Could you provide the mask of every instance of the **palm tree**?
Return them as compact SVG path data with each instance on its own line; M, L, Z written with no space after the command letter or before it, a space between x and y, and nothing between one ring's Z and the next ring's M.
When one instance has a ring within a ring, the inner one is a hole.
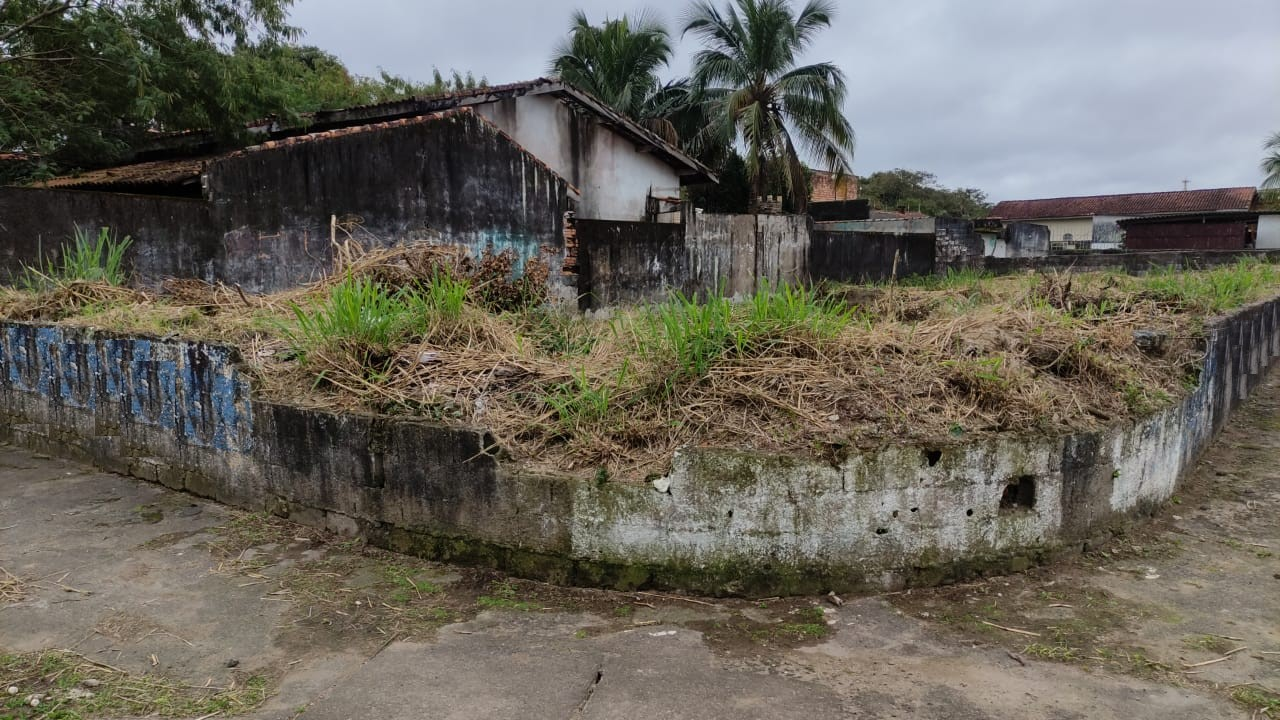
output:
M827 0L811 0L794 16L788 0L728 0L722 12L709 0L697 0L688 13L684 33L694 33L705 45L693 58L693 81L711 120L705 131L719 135L723 143L743 142L747 169L755 198L763 195L770 178L781 180L798 211L807 205L807 183L800 155L801 151L838 174L848 174L855 143L854 132L842 111L846 88L843 72L832 63L797 65L797 60L819 30L830 26L836 6Z
M1261 169L1267 175L1261 186L1265 188L1280 188L1280 131L1272 135L1264 144L1264 150L1268 152L1261 165Z
M625 15L615 20L606 19L600 27L592 25L582 10L573 13L568 39L557 48L550 64L551 72L566 82L587 92L672 143L679 140L670 117L684 105L688 93L684 81L662 84L657 71L668 65L673 51L669 32L658 20L643 12L633 18Z

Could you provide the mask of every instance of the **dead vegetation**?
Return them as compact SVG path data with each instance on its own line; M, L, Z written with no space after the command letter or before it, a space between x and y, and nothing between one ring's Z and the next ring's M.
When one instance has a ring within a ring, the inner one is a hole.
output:
M548 264L531 258L519 274L510 252L473 259L454 248L426 245L368 251L349 241L340 248L335 273L311 287L265 297L192 280L170 281L158 295L94 285L0 296L0 315L227 342L241 347L258 392L267 397L325 409L369 411L489 427L513 459L531 465L632 478L661 471L674 448L691 445L735 446L832 458L853 447L896 441L958 441L997 432L1050 432L1093 427L1149 411L1179 396L1197 380L1202 318L1271 294L1280 284L1272 265L1249 263L1198 273L1157 273L1139 278L1096 273L987 278L970 273L881 287L763 288L754 299L739 304L720 297L681 299L595 321L545 308Z
M69 650L48 650L21 654L0 654L0 684L7 690L0 701L0 716L13 719L105 717L225 717L245 713L260 705L269 694L271 682L267 677L236 673L227 686L195 686L154 674L136 675Z

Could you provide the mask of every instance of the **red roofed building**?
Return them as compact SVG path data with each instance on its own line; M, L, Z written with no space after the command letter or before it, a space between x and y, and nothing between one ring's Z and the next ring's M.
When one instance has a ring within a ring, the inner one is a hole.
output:
M1246 212L1252 210L1257 190L1252 187L1227 188L1007 201L998 202L988 217L1008 221L1029 221L1049 226L1051 248L1058 250L1092 249L1103 250L1121 248L1123 241L1123 232L1117 223L1121 220L1193 213Z

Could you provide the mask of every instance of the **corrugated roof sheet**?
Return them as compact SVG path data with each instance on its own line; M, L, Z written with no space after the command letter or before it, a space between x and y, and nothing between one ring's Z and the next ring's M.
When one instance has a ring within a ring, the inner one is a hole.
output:
M78 187L101 187L125 185L171 185L197 181L205 166L213 157L208 156L197 158L188 158L147 162L83 172L78 174L59 177L36 183L35 187L61 188Z
M1056 198L1029 200L1002 201L993 208L988 217L1015 220L1104 216L1135 216L1176 213L1250 210L1256 193L1253 186L1196 190Z

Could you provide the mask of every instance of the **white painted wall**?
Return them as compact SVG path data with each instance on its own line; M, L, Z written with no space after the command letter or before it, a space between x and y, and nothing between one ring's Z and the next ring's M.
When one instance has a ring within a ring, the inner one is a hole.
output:
M1119 249L1123 243L1123 232L1118 225L1118 221L1130 218L1134 216L1093 216L1093 250L1106 250Z
M1280 249L1280 214L1261 214L1258 221L1255 247L1259 249Z
M1074 242L1091 241L1093 230L1093 222L1091 217L1081 217L1079 218L1047 219L1037 219L1028 221L1049 227L1051 248L1066 240L1066 235L1070 234Z
M647 196L678 197L680 193L679 177L674 169L651 154L641 152L633 141L599 124L591 113L575 114L569 107L549 95L530 95L477 106L476 111L510 135L518 143L576 186L582 192L576 216L589 219L644 220Z

